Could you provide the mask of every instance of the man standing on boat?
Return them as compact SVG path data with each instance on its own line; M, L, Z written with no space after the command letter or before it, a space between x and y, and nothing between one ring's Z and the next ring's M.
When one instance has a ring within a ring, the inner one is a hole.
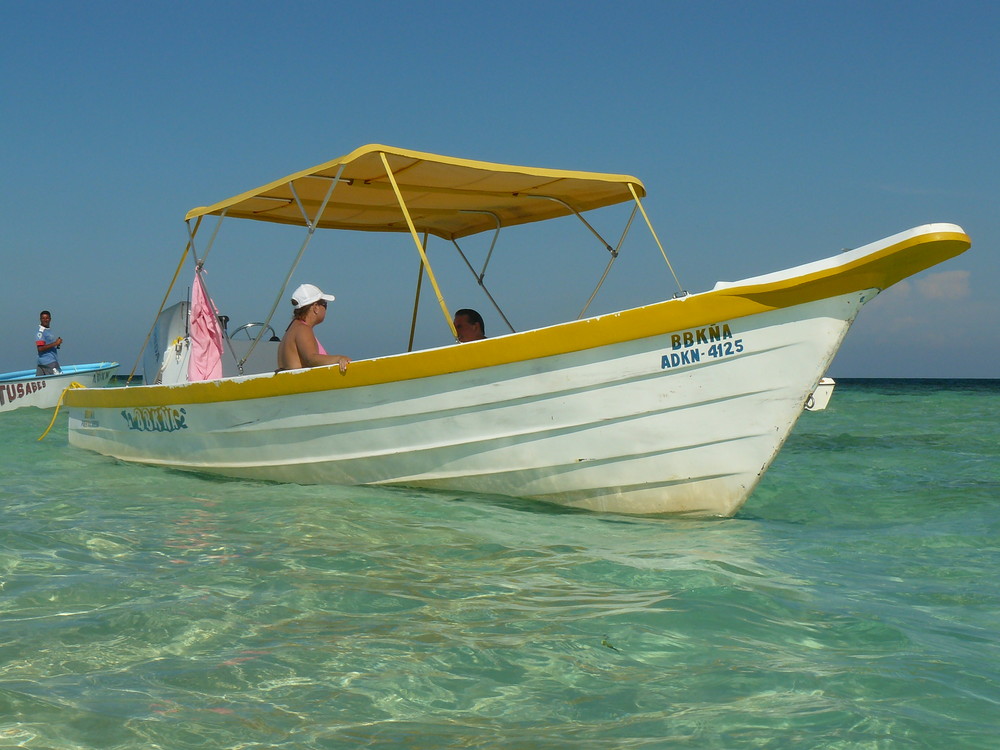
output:
M278 354L278 371L337 364L342 374L346 372L347 366L351 361L347 356L327 354L316 337L314 327L325 320L328 302L332 302L336 297L324 293L317 287L311 284L302 284L294 292L292 298L294 316L279 345Z
M62 374L57 357L57 350L62 344L62 337L56 337L50 328L51 322L51 313L47 310L43 310L39 315L40 324L36 336L37 360L36 375L40 376L56 374Z

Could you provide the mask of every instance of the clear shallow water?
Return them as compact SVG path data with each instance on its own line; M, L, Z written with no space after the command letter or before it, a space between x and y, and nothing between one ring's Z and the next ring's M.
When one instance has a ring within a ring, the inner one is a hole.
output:
M362 488L302 487L210 479L119 463L66 447L65 418L39 443L52 413L26 410L3 415L0 470L0 747L65 748L660 748L994 748L1000 720L1000 381L844 381L825 412L806 413L756 493L734 519L686 520L631 518L568 511L501 498Z

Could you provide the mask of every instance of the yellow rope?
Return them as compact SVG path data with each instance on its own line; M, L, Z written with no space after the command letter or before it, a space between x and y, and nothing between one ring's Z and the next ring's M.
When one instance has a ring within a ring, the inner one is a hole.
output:
M49 433L55 422L62 404L62 402L66 392L71 389L85 388L86 386L74 381L69 384L61 393L54 412L52 419L43 434L38 439L39 442Z

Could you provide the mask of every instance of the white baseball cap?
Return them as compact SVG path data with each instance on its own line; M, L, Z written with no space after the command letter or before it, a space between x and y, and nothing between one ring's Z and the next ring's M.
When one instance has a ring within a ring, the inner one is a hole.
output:
M294 309L300 309L323 299L331 302L335 299L334 295L324 294L317 286L310 284L302 284L293 292L291 301Z

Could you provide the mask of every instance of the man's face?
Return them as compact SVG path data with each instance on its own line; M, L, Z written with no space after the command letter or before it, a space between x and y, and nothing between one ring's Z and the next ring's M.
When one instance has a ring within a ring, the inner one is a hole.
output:
M40 321L41 325L47 328L50 327L51 319L51 315L47 313L41 313L40 316Z
M456 315L454 319L454 323L459 342L467 342L477 340L482 338L481 332L478 325L471 322L467 316L463 315Z

